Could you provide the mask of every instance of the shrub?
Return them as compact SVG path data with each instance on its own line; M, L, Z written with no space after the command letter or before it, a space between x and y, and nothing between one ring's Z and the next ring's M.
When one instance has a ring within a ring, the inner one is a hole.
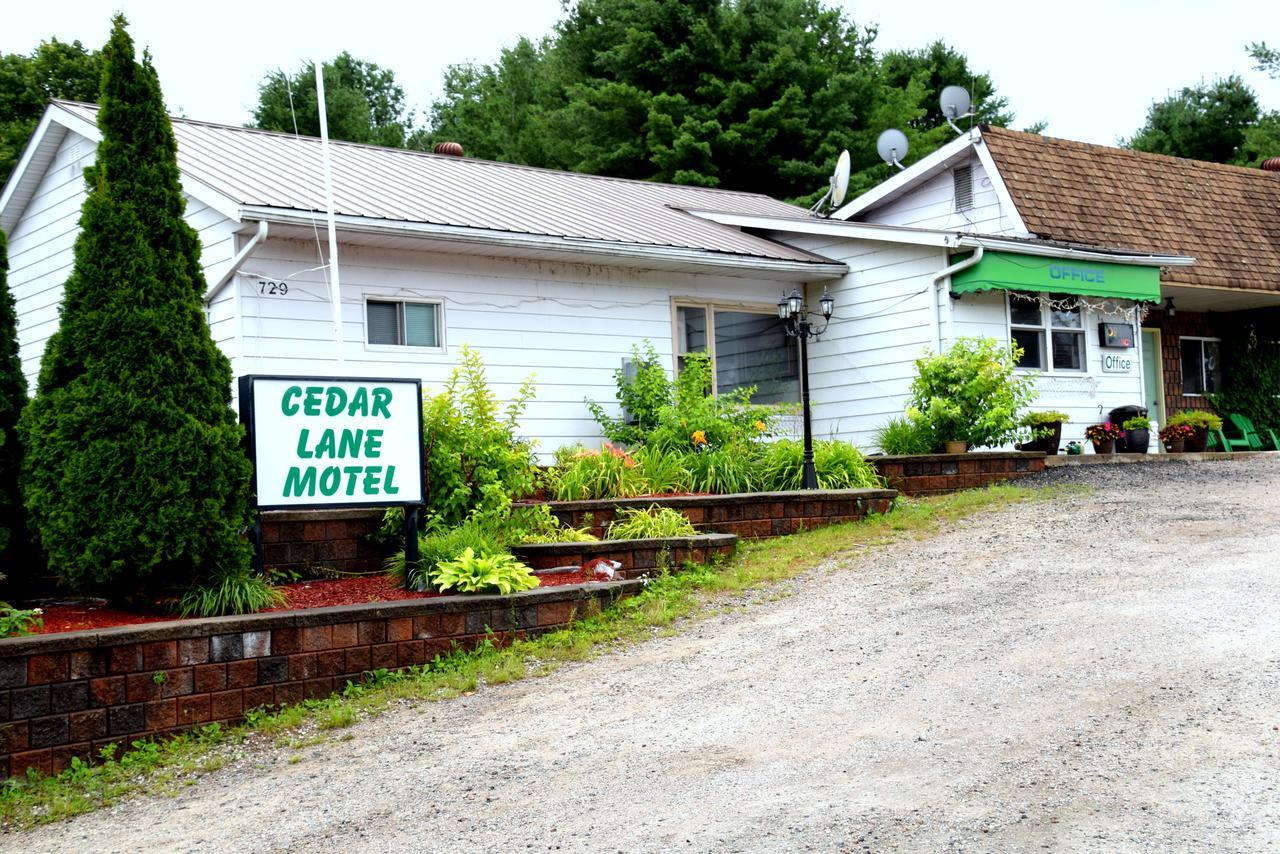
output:
M552 492L557 500L584 500L619 497L628 497L645 493L647 486L638 462L626 452L606 442L600 451L581 449L574 454L564 468L555 470L551 478Z
M646 436L658 426L661 409L671 403L672 384L667 371L651 342L645 340L643 353L638 345L632 345L632 361L635 366L634 376L628 379L623 369L613 372L617 389L615 395L625 413L622 418L614 418L606 414L601 403L587 400L586 404L600 426L604 436L614 442L630 445L642 444Z
M608 529L606 538L620 540L670 538L694 536L698 533L691 522L682 514L674 509L661 507L655 505L645 509L621 509Z
M795 406L751 404L750 399L756 387L745 387L717 395L711 395L713 364L706 353L689 353L684 358L684 365L674 384L672 401L660 409L657 427L645 438L645 444L670 452L683 453L694 449L694 434L700 434L701 444L714 450L733 445L748 447L774 434L777 417L794 410Z
M937 450L932 429L919 418L914 419L905 416L891 419L875 431L875 443L886 455L915 455L932 453Z
M21 481L32 526L53 570L73 589L137 595L175 586L245 578L251 550L240 532L249 525L250 465L242 447L243 432L230 405L232 367L211 338L202 300L205 284L199 236L183 219L184 200L176 161L176 145L154 69L146 56L137 64L124 17L117 16L105 50L96 163L85 173L89 192L82 206L73 267L65 283L60 325L45 347L36 397L27 405L20 422L26 462Z
M495 593L505 595L538 587L540 583L527 566L509 554L477 555L471 548L467 548L454 559L440 562L432 574L432 582L437 589L443 592L454 591L461 593Z
M462 523L474 512L497 512L503 500L531 493L535 483L535 469L530 446L516 437L517 421L534 392L532 376L525 380L514 398L503 410L487 383L481 355L464 345L459 354L459 360L442 392L425 400L423 410L427 526L453 527Z
M819 489L879 488L883 484L873 466L867 462L858 449L849 443L836 440L821 440L814 443L814 461ZM761 488L767 491L801 490L803 481L803 444L792 440L779 440L769 446L762 461Z
M949 440L965 441L972 447L998 446L1016 439L1019 427L1019 411L1036 398L1033 375L1016 375L1015 367L1021 351L1016 347L1003 347L991 338L959 338L946 354L925 356L915 362L917 374L911 386L909 417L918 418L933 432L934 448Z
M208 617L252 613L285 604L285 597L282 591L270 585L265 579L247 570L242 570L225 574L187 589L180 600L179 609L182 616L193 616Z
M22 456L22 449L17 430L20 414L27 401L27 386L19 354L15 305L7 284L8 259L5 234L0 230L0 566L17 566L25 564L26 521L18 485Z
M34 633L43 627L41 616L43 612L40 608L32 609L21 609L15 608L6 602L0 602L0 637L28 636Z
M458 526L436 529L423 534L419 539L420 560L416 567L406 567L406 555L402 550L391 556L385 564L385 569L394 582L402 585L406 584L406 571L408 586L421 590L427 589L432 575L440 563L454 558L469 549L476 554L485 555L500 554L503 550L503 546L492 530L475 519L471 519Z
M1210 430L1221 430L1223 422L1220 417L1212 413L1199 410L1183 410L1170 417L1168 426L1187 426L1195 430L1205 429Z

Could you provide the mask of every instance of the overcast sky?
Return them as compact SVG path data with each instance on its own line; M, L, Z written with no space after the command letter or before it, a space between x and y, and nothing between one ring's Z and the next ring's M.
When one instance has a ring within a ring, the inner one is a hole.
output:
M1183 86L1237 72L1256 90L1264 108L1280 109L1280 83L1251 70L1244 44L1259 39L1280 47L1280 2L1267 0L1079 0L1053 3L997 0L969 4L931 0L840 2L855 22L879 24L878 49L921 47L940 38L968 55L972 68L989 72L1017 115L1016 128L1045 118L1050 135L1112 145L1141 126L1151 102ZM126 12L136 42L151 49L171 111L196 119L235 124L247 122L262 75L279 66L293 71L306 57L330 58L342 50L392 69L420 113L440 91L443 69L451 63L495 60L500 49L524 35L536 38L548 33L561 14L560 0L423 0L400 3L375 0L297 3L233 0L210 3L176 3L171 0L62 0L40 3L27 1L5 9L0 52L26 52L51 35L99 48L105 41L113 8Z

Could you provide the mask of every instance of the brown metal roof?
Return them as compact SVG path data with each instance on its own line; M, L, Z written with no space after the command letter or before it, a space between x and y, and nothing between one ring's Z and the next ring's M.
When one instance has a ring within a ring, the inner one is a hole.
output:
M1193 256L1197 262L1191 267L1169 269L1161 276L1164 282L1280 291L1280 174L1071 141L993 127L982 127L983 138L1027 228L1041 238L1071 243Z
M645 182L540 169L510 164L334 141L330 147L336 213L340 215L551 236L680 248L772 259L830 264L830 259L683 213L683 208L792 217L805 211L760 194ZM185 179L196 179L241 205L307 211L324 211L320 142L316 139L174 118L172 122L178 144L178 160ZM60 107L90 122L96 122L96 106L58 101Z

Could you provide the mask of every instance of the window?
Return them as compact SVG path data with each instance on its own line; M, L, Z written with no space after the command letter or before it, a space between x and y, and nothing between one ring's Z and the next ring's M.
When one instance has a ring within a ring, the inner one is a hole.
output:
M756 386L757 390L752 399L755 403L799 402L799 371L797 343L786 336L775 310L682 304L676 306L676 337L677 367L683 367L684 354L695 352L710 352L715 366L713 393L723 393L747 386Z
M1056 308L1042 303L1039 295L1021 292L1010 292L1008 297L1011 340L1024 350L1017 366L1021 368L1050 371L1081 372L1085 371L1085 335L1080 308ZM1050 300L1061 301L1070 297L1062 295L1049 295Z
M1184 337L1180 337L1183 395L1194 396L1217 392L1221 386L1219 351L1220 343L1218 339Z
M367 342L371 345L380 345L437 348L441 347L440 320L440 303L385 301L371 299L366 302L367 330Z

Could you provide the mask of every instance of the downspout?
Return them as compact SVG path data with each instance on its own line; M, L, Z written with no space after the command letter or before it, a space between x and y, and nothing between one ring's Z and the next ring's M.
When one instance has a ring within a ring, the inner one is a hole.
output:
M247 259L266 238L268 234L268 223L264 220L260 220L257 225L257 230L251 238L232 259L228 267L216 282L208 288L204 300L204 304L207 309L225 286L236 274Z
M948 279L954 274L973 267L981 261L985 250L983 246L978 245L970 257L949 266L945 268L933 277L932 303L930 313L932 338L940 353L943 348L941 323L938 314L938 306L943 280Z

